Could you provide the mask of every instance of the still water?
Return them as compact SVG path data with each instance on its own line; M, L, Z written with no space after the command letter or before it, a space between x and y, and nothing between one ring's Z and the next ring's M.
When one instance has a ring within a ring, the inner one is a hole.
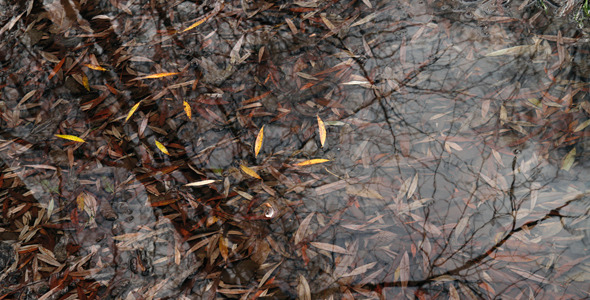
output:
M0 0L0 205L0 299L215 299L219 298L320 299L569 299L590 297L589 147L590 121L588 34L582 1L373 1L274 1Z

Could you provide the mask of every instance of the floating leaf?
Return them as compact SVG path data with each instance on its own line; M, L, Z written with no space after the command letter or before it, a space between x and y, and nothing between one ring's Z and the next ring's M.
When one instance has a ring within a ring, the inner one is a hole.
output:
M185 185L185 186L194 187L206 185L210 184L217 181L218 180L204 180L200 181L194 182L186 184Z
M192 119L192 113L191 108L189 103L185 101L183 101L184 110L186 114L189 119Z
M55 136L59 138L70 140L72 141L84 143L85 141L85 140L76 136L70 135L66 135L56 134Z
M294 164L296 166L305 166L317 164L327 162L331 160L327 159L312 159L310 160L309 160Z
M240 165L241 170L245 173L250 176L258 179L262 179L255 171L248 167L244 165Z
M101 71L107 71L107 69L99 65L87 64L83 64L87 67L94 70Z
M573 148L564 158L562 164L561 169L566 170L564 171L569 171L575 160L576 152L576 148Z
M167 155L169 155L169 153L167 149L163 144L156 140L155 143L158 149L163 153Z
M264 135L264 126L262 126L257 136L255 143L255 157L257 157L262 146Z
M319 131L320 142L322 147L324 147L324 145L326 137L326 129L324 123L318 115L317 118L318 125Z
M178 72L166 72L162 73L158 73L145 76L136 78L132 80L152 79L160 78L165 77L171 76L179 74Z
M129 118L133 115L138 108L141 102L141 101L137 103L131 108L131 109L128 114L125 120L125 122L127 122Z

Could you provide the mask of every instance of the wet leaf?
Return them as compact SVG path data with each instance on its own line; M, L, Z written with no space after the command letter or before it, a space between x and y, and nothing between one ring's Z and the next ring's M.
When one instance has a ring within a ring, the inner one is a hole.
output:
M165 72L163 73L158 73L144 76L133 79L134 80L153 79L161 78L163 77L167 77L179 74L178 72Z
M312 160L307 160L299 163L293 164L296 166L306 166L311 165L318 164L330 161L329 159L310 159Z
M353 276L363 274L376 265L376 261L372 263L366 264L362 266L356 268L349 273L342 275L342 277Z
M590 125L590 119L589 119L584 122L578 125L574 130L574 132L576 132L580 131L584 129L589 125Z
M185 185L185 186L194 187L196 187L210 184L215 182L219 180L203 180L201 181L194 182L186 184Z
M88 79L89 78L85 75L87 74L82 73L82 81L83 85L87 91L90 91L90 87Z
M209 16L202 18L203 19L197 21L188 27L183 30L182 32L185 32L192 29L197 27L198 26L202 24L209 19L210 16Z
M192 113L190 105L187 101L183 101L183 104L184 110L186 114L189 119L192 119Z
M408 189L407 196L408 199L410 199L416 190L418 182L418 174L416 173L412 180L412 181Z
M566 170L564 171L569 171L573 164L575 160L576 152L576 148L574 147L563 159L561 169Z
M311 293L309 285L307 281L304 276L300 274L299 277L299 283L297 287L298 299L305 300L311 300Z
M331 244L320 242L311 242L310 244L315 247L319 249L331 252L345 254L349 254L349 252L345 249L339 246Z
M126 118L125 121L126 123L130 118L135 112L138 108L141 102L141 101L137 103L131 108L131 109L128 113Z
M453 300L460 300L460 297L458 292L452 283L451 283L449 287L449 298Z
M246 174L250 176L258 179L262 179L255 171L248 167L242 164L241 163L240 167L242 171Z
M70 140L72 141L84 143L85 141L85 140L76 136L70 135L66 135L56 134L55 136L59 138Z
M85 206L84 193L81 193L77 196L76 201L78 210L81 212L83 211Z
M52 71L48 77L48 80L52 79L57 73L61 68L63 65L65 61L66 57L64 57L56 66Z
M294 238L294 244L299 244L305 237L307 233L309 225L314 215L314 212L312 212L300 223L299 227L296 232Z
M225 237L220 237L218 242L220 253L223 258L225 262L227 262L229 253L227 245L227 241Z
M167 155L169 155L169 153L167 149L163 144L156 140L155 143L156 147L163 153Z
M320 142L322 147L324 147L324 145L326 138L326 129L324 123L318 115L317 118L318 125L319 131Z
M107 71L107 69L99 65L89 64L85 64L83 65L93 70L102 71Z
M264 126L262 126L257 136L255 143L255 158L258 155L262 146L264 135Z
M399 273L399 279L401 283L402 287L407 287L407 282L408 284L410 274L410 270L409 257L407 251L405 251L403 256L398 267Z

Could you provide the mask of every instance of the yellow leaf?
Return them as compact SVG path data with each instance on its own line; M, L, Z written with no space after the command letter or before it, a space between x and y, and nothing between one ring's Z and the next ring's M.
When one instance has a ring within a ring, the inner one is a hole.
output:
M85 64L85 66L91 69L99 71L107 71L107 69L99 65L87 64Z
M206 17L194 23L182 31L183 32L185 32L194 28L200 25L209 19L209 17Z
M324 145L326 137L326 129L324 123L318 115L317 118L318 125L319 131L320 142L322 147L324 147Z
M163 153L167 155L169 155L169 153L167 149L163 144L156 140L155 143L158 149Z
M245 173L250 176L258 179L262 179L255 171L244 165L240 165L241 170Z
M80 193L76 199L77 205L79 211L83 211L84 210L85 204L84 193Z
M317 164L326 162L331 161L328 159L313 159L305 161L298 163L296 163L295 166L305 166Z
M564 171L569 171L575 161L576 152L576 148L575 147L563 158L561 169L566 170Z
M86 75L87 74L82 73L82 80L83 86L87 89L85 90L90 91L90 88L88 78Z
M255 143L255 157L257 157L262 146L264 135L264 126L262 126L257 136Z
M132 107L127 116L125 120L125 122L127 122L129 118L133 115L138 108L141 102L141 101L139 102Z
M191 108L189 103L185 101L183 101L184 110L186 114L189 119L192 119L192 113Z
M159 78L164 77L171 76L179 74L178 72L167 72L165 73L158 73L145 76L136 78L133 80L151 79Z
M76 136L70 135L66 135L56 134L55 136L59 138L70 140L77 142L85 143L85 140Z

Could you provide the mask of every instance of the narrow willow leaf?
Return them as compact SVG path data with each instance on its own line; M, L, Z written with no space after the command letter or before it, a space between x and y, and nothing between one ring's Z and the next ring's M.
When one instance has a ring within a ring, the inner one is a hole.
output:
M584 129L588 126L590 125L590 119L588 120L587 120L581 124L578 125L574 130L574 132L576 132L580 131Z
M300 223L299 228L298 228L294 237L294 244L296 245L304 239L308 229L310 223L314 215L314 212L312 212Z
M209 17L206 17L202 18L203 19L197 21L182 31L183 32L185 32L194 28L200 25L206 21L207 21Z
M80 193L77 197L76 200L77 206L79 211L82 212L84 210L85 206L85 204L84 193Z
M107 71L107 69L99 65L87 64L85 64L85 66L91 69L99 71Z
M206 185L210 184L217 181L218 180L204 180L200 181L194 182L186 184L185 185L185 186L194 187Z
M189 119L192 119L192 113L191 108L189 103L185 101L183 101L184 110L186 114Z
M163 153L167 155L169 155L169 153L167 149L163 144L156 140L155 143L158 149Z
M262 146L264 135L264 126L262 126L257 136L255 143L255 157L257 157Z
M318 115L317 118L318 125L319 131L320 142L322 147L324 147L326 136L326 129L324 123Z
M312 159L310 160L309 160L294 164L296 166L305 166L317 164L327 162L331 160L327 159Z
M158 73L145 76L136 78L134 80L150 79L154 79L159 78L171 76L179 74L178 72L166 72L164 73Z
M564 171L569 171L575 160L576 152L576 148L573 148L564 158L562 164L561 169L566 170Z
M309 285L307 281L304 276L300 274L299 277L299 282L297 288L298 299L307 300L311 300L311 293Z
M135 112L138 108L141 102L141 101L137 103L131 108L131 109L128 113L126 118L125 121L126 123L130 118Z
M255 171L244 165L240 165L241 170L245 173L250 176L258 179L262 179Z
M85 141L85 140L76 136L70 135L66 135L56 134L55 136L59 138L70 140L72 141L84 143Z
M88 79L88 78L83 72L82 77L82 81L83 85L87 91L90 91L90 87Z
M345 254L349 254L349 252L345 249L339 246L331 244L319 242L311 242L310 244L313 246L322 250L325 250L331 252Z

